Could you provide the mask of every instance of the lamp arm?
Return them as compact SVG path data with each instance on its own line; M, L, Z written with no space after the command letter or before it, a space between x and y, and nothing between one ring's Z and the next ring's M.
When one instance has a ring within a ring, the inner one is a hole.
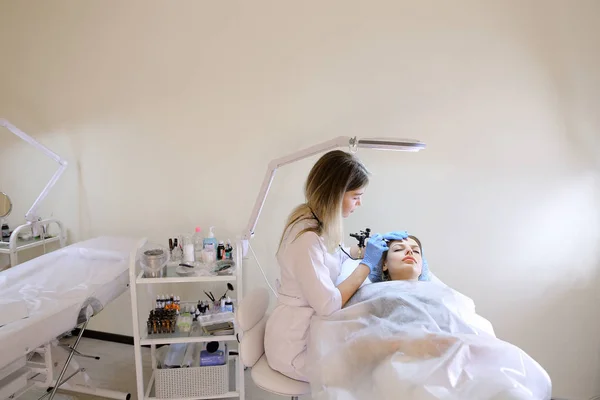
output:
M356 152L359 147L385 150L406 151L414 152L422 150L426 147L425 143L419 141L408 139L387 139L383 138L363 139L359 140L355 137L340 136L335 138L307 148L303 149L291 154L274 160L270 162L249 220L246 229L242 232L241 242L243 246L242 253L245 258L248 250L249 240L253 237L256 226L265 202L277 169L280 167L325 151L347 146L352 153Z
M44 153L44 154L58 163L59 167L26 214L25 217L28 222L36 222L38 218L36 214L40 204L45 198L49 192L56 183L67 167L68 165L67 161L61 158L60 156L44 146L33 138L17 128L6 120L4 119L0 119L0 125L6 128L20 138L31 145Z
M247 251L247 241L253 237L256 226L275 175L277 169L282 166L304 159L319 153L341 147L350 146L352 142L352 138L345 136L340 136L327 141L298 151L283 157L274 160L270 162L257 198L255 202L254 207L246 228L242 235L242 239L244 246L243 254L245 255Z
M46 197L52 188L56 183L67 167L68 165L66 161L62 160L58 169L44 188L38 197L28 211L25 216L26 221L32 222L36 222L38 220L37 209L39 208L40 204Z

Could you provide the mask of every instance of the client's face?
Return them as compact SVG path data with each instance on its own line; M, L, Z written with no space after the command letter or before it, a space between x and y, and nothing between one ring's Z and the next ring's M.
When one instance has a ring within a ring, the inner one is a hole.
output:
M421 250L417 242L413 238L409 238L401 241L393 241L388 244L389 250L383 265L383 271L389 271L391 280L417 280L422 270L422 259Z

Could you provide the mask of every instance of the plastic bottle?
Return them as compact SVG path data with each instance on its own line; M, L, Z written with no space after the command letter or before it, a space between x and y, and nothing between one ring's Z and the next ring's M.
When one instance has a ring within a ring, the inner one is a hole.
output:
M223 241L220 241L217 247L217 259L220 260L224 259L225 257L225 246Z
M225 247L225 259L230 260L234 259L233 258L233 253L232 255L233 249L233 248L231 244L231 240L230 242L229 238Z
M201 228L196 226L195 231L195 232L192 237L192 241L194 248L194 253L196 262L197 261L201 261L201 253L203 249L203 238L201 234Z
M1 232L0 241L3 241L6 237L7 241L8 241L10 237L10 229L8 224L4 223L2 223L1 226Z
M228 296L225 302L225 311L233 312L233 302L229 296Z
M212 251L216 252L217 250L218 243L216 239L213 231L214 227L211 226L209 230L209 234L203 241L203 249L207 251Z
M182 239L183 245L183 261L186 262L191 262L195 261L195 251L193 243L192 237L185 235L184 235Z

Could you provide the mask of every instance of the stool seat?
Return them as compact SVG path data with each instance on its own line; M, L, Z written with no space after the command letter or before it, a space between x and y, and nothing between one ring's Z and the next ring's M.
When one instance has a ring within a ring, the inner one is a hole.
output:
M284 396L298 396L310 393L310 386L308 383L292 379L270 368L267 362L265 355L263 355L255 365L251 368L251 376L256 385L262 389L277 394Z
M241 300L237 308L236 321L240 346L240 357L245 367L251 368L251 376L256 385L264 390L278 395L291 397L292 400L297 400L300 395L310 394L310 385L306 382L296 380L288 377L272 369L268 363L264 351L264 341L266 325L268 319L267 310L269 302L269 295L265 288L255 290Z

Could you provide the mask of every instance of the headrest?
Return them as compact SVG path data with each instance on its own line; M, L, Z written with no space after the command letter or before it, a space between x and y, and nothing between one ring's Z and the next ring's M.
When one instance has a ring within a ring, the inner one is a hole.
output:
M238 306L236 316L239 327L243 332L252 329L264 316L267 310L269 303L269 296L268 292L264 287L253 291L244 297Z

